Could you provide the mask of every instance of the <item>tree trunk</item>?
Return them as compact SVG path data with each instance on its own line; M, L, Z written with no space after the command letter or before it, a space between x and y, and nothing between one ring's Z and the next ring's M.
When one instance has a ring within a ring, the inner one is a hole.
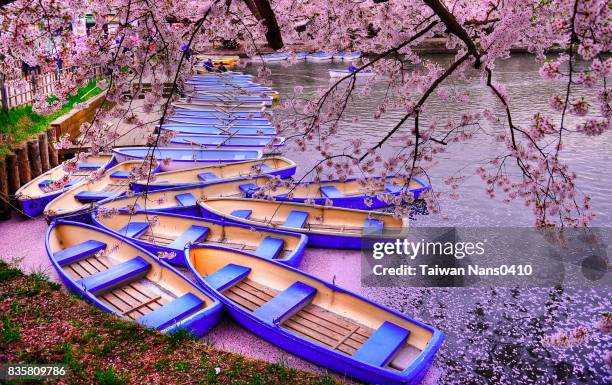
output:
M265 24L267 28L266 37L269 46L275 50L281 49L284 45L280 29L277 22L274 12L268 0L243 0L255 17L259 20L264 20Z
M30 169L30 163L28 157L27 145L22 144L14 149L14 151L17 157L17 161L19 170L20 185L26 184L28 182L32 179L32 175Z
M46 132L41 132L38 136L39 149L41 158L41 166L42 166L41 170L43 173L49 170L50 168L49 158L48 141Z
M58 166L59 162L58 156L58 152L54 144L56 138L55 135L55 129L51 128L47 130L47 141L48 145L49 163L51 168Z
M42 174L42 168L40 151L38 139L32 139L27 142L28 154L29 159L31 168L32 178L37 177Z

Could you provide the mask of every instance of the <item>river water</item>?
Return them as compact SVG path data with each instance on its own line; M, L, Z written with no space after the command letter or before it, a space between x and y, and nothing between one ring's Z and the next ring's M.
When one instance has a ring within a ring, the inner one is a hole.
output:
M447 339L436 361L440 376L432 382L470 384L505 384L610 383L612 369L605 366L604 355L612 349L612 336L600 332L594 324L602 315L612 309L609 287L588 288L397 288L370 288L361 286L360 277L343 278L348 287L361 287L361 294L439 328L445 332ZM500 154L500 149L489 134L478 133L470 141L450 146L427 171L434 190L444 193L450 191L443 181L450 176L461 174L466 176L457 199L451 199L443 193L439 201L440 213L418 216L410 226L503 227L528 227L534 224L533 213L519 202L505 203L500 199L491 199L484 192L485 186L473 170L485 160ZM563 158L578 175L578 188L591 196L595 218L592 226L609 227L612 216L612 200L610 194L612 183L612 131L598 137L588 137L575 134L565 135ZM527 125L535 112L550 112L549 101L553 91L560 90L563 84L544 81L538 74L539 66L531 55L514 55L509 59L496 62L495 80L506 85L516 125ZM368 145L376 144L402 116L402 111L389 111L380 119L374 119L373 110L386 91L384 78L372 83L372 91L367 97L356 96L347 110L345 121L332 141L335 152L343 152L349 140L359 137ZM271 85L285 97L292 94L295 86L304 86L304 95L314 97L318 89L331 85L329 68L345 68L343 64L302 62L291 66L271 64ZM467 111L495 110L496 104L488 89L477 80L467 81L453 79L448 83L454 90L468 92L470 103L449 103L432 96L423 119L434 118L440 121ZM552 347L542 343L544 337L561 331L569 334L580 325L589 329L587 340L568 347ZM318 153L293 151L290 147L284 154L298 163L298 178L321 158ZM575 88L572 95L594 101L596 91ZM449 55L436 55L428 58L441 64L449 64L454 58ZM392 139L384 148L383 154L401 149ZM246 66L245 71L255 74L260 64ZM508 128L486 126L482 128L489 133ZM402 130L408 134L413 122L407 121ZM343 272L337 271L330 274L342 276ZM277 109L276 114L288 114ZM351 259L358 264L359 257Z
M483 133L478 133L470 141L448 146L447 151L439 156L435 165L427 170L435 190L443 193L449 189L443 182L447 177L459 174L467 176L460 188L460 196L458 200L441 199L442 216L427 218L428 223L463 226L532 226L534 221L531 211L523 209L521 201L506 205L499 199L494 200L487 197L482 180L473 174L475 168L485 160L500 154L500 149L491 136ZM594 226L608 226L612 217L612 199L608 198L612 183L612 130L599 137L588 137L577 134L564 136L564 156L572 170L577 171L579 188L591 196L595 215ZM563 90L563 84L543 80L538 73L539 66L531 55L513 55L511 59L496 62L495 80L505 85L509 94L515 125L527 125L535 112L550 112L549 101L553 91ZM334 150L340 152L344 151L348 141L360 136L367 147L377 143L403 116L402 110L389 111L379 119L373 119L374 108L387 90L387 83L382 79L372 84L371 94L365 97L357 92L345 114L344 123L332 141ZM292 95L295 85L304 86L304 96L314 97L316 90L333 84L327 71L331 68L346 68L342 63L315 63L301 62L294 65L271 64L271 85L283 95ZM449 116L456 118L468 111L496 110L496 103L489 90L476 79L468 82L450 79L445 85L459 93L468 92L470 99L468 104L442 101L434 94L426 105L427 111L420 119L425 123L432 118L439 122L445 121ZM320 157L309 153L292 152L288 154L297 161L302 171L308 170ZM410 132L413 122L409 119L384 149L389 153L400 150L397 138ZM572 98L584 97L593 103L596 91L578 88L572 91ZM436 55L428 58L443 65L450 63L454 58L449 55ZM489 133L508 129L503 124L494 128L485 122L481 128ZM249 65L245 71L255 73L259 65ZM568 126L572 127L571 117Z

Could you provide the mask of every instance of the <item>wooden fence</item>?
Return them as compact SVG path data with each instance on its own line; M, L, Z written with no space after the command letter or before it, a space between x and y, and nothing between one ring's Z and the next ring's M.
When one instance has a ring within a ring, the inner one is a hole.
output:
M66 68L61 70L57 70L53 72L41 73L39 69L30 71L21 79L6 79L0 74L0 107L4 110L31 104L36 97L45 97L51 95L55 92L55 84L71 76L73 71L73 68ZM93 79L101 76L101 68L95 67Z

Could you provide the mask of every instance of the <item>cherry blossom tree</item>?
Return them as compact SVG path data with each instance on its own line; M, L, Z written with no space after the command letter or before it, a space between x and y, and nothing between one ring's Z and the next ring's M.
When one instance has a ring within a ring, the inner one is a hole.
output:
M147 123L162 123L172 110L171 102L179 97L195 60L192 52L207 52L220 40L235 40L248 56L255 57L270 48L291 52L296 49L359 50L369 54L358 70L320 91L315 99L304 97L299 86L279 106L293 114L275 114L273 119L296 150L318 153L321 161L303 177L317 178L403 174L407 181L413 176L427 176L428 165L451 146L461 146L482 129L482 122L496 127L495 138L505 150L476 169L489 196L501 195L505 201L522 200L533 212L536 225L587 225L592 218L589 197L576 189L576 174L560 159L566 135L598 136L609 129L612 110L607 82L612 66L612 59L605 57L611 46L610 8L605 0L577 0L443 1L439 0L369 1L208 0L202 1L124 0L55 1L2 1L0 11L0 69L7 78L16 78L23 62L51 71L59 62L71 70L55 85L57 99L40 98L33 105L44 114L58 107L79 87L84 85L101 68L105 76L98 82L106 91L106 103L116 106L110 110L101 108L93 122L83 129L80 144L94 152L109 150L119 135L116 128L104 123L110 118L131 123L135 129ZM526 47L541 64L541 77L564 85L549 100L555 114L534 110L530 124L516 123L512 100L496 75L495 62L511 55L512 47ZM378 119L391 109L401 108L405 114L371 146L355 139L342 153L330 150L330 138L346 127L342 118L356 93L368 94L370 84L356 86L358 73L372 68L378 75L370 81L385 82L389 92L370 111ZM469 103L469 95L455 93L447 84L450 79L478 79L497 102L497 108L465 112L440 123L430 119L429 103L431 96ZM452 63L444 68L423 56L418 49L427 39L438 36L447 37L446 47L457 52ZM134 116L134 99L144 92L144 83L151 84L152 90L144 95L145 112L161 105L161 117L154 122L141 121ZM89 28L87 36L77 37L72 33L74 19L91 12L96 23ZM407 192L393 201L397 215L405 215L412 198ZM591 88L597 99L592 101L574 96L576 86ZM402 150L391 154L381 148L390 140L401 140ZM449 177L447 184L453 189L460 187L463 175ZM169 82L173 87L171 97L162 97L163 85ZM152 134L147 143L154 145L168 139ZM263 64L258 74L263 82L270 71ZM586 60L591 64L578 70L577 60ZM549 58L551 47L564 52ZM399 134L408 127L410 136Z

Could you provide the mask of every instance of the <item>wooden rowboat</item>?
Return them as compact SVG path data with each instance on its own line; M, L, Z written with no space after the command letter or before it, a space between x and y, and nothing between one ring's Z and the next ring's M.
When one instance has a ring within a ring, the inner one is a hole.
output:
M160 170L167 171L188 168L201 164L228 163L249 160L260 159L262 156L262 152L258 150L250 150L238 149L234 150L226 149L200 149L178 148L169 147L165 148L141 147L123 147L112 150L118 162L138 159L143 160L148 157L153 156L160 164Z
M102 309L127 320L133 320L147 327L170 333L183 329L200 338L220 320L222 307L219 301L210 296L193 284L182 274L166 263L157 259L144 249L107 231L80 223L61 221L52 223L47 232L45 244L47 253L52 264L67 287Z
M23 212L27 215L33 217L42 214L46 205L54 199L72 187L85 182L88 176L95 171L101 168L107 169L116 164L112 154L102 154L95 156L88 156L81 162L76 162L76 170L70 173L66 172L64 168L64 164L58 166L46 172L27 183L16 191L15 196ZM76 158L69 161L75 162Z
M277 129L272 126L244 126L222 125L209 125L209 126L189 124L165 124L158 126L159 129L169 131L186 134L224 135L259 136L275 136L277 133Z
M306 61L317 62L327 62L332 61L332 55L326 52L322 51L318 51L318 52L308 54L306 57Z
M44 214L49 221L59 218L65 218L69 217L73 220L82 221L89 221L89 213L96 202L109 198L119 196L127 192L130 186L130 172L136 167L142 165L142 161L131 161L121 163L105 171L101 178L95 181L85 181L73 187L54 199L45 207ZM157 172L156 168L153 172Z
M237 105L227 106L195 104L190 101L189 102L184 99L177 102L172 103L173 106L178 109L182 109L202 111L209 111L229 113L236 112L260 112L266 109L265 105L261 104L255 106L247 105Z
M415 385L421 381L432 362L444 339L444 334L439 330L299 270L268 260L238 251L216 247L193 245L187 249L189 268L199 283L224 304L225 310L235 321L262 338L298 356L330 369L338 373L363 382L380 384Z
M238 149L270 150L268 152L284 145L285 138L281 137L261 136L244 136L236 135L232 136L226 135L209 135L187 134L178 134L170 140L169 146L174 147L203 148L209 148L213 149L217 148Z
M222 180L221 182L170 188L152 191L144 191L140 193L129 196L112 197L99 202L99 206L106 210L119 210L124 209L132 212L139 210L168 212L186 215L199 216L199 210L197 206L197 202L207 197L246 197L248 189L253 181L260 179L267 180L271 177L263 175L251 180L247 180L243 178L239 178L231 180Z
M199 185L207 183L215 183L225 179L248 178L255 176L264 174L269 175L277 175L282 179L290 177L296 172L296 163L284 157L274 156L255 160L186 169L158 173L154 181L147 183L139 180L131 184L135 192L141 192L148 189L150 191L192 185Z
M198 106L200 110L202 106L206 106L209 108L220 108L228 110L260 110L268 105L262 101L250 101L228 100L200 99L196 98L190 98L188 103L197 106ZM186 102L186 100L179 100L179 102Z
M218 117L224 119L229 119L242 118L240 119L251 118L259 119L264 118L263 112L258 111L256 112L242 111L229 112L219 111L199 110L183 109L178 108L174 111L176 116L191 116L214 117Z
M318 205L325 205L327 201L331 201L333 207L339 207L363 210L370 210L390 206L393 202L392 198L404 192L412 195L413 199L418 199L423 191L430 189L430 185L421 179L414 177L406 187L406 178L397 177L384 179L378 178L372 178L365 180L361 180L353 178L344 181L334 180L323 180L319 182L303 182L294 184L282 183L272 186L257 185L258 188L252 187L247 197L253 196L262 198L270 196L279 201L302 203L310 203Z
M390 214L367 211L297 203L268 201L268 200L223 197L219 198L209 198L197 202L201 210L202 217L221 220L225 220L250 225L259 229L269 228L301 233L309 236L309 246L351 249L361 249L365 237L370 241L374 238L388 238L385 232L394 232L393 239L404 236L408 228L408 218L396 219Z
M256 118L244 118L246 119L238 118L205 117L195 116L185 116L175 115L167 118L168 121L180 124L208 125L249 126L270 126L271 124L268 119Z
M301 261L308 238L304 235L276 230L261 231L253 229L249 226L228 223L196 217L165 213L139 212L132 214L125 212L120 212L112 215L98 215L92 212L92 220L95 225L127 238L156 255L163 253L170 256L167 261L174 264L185 265L184 247L190 243L220 246L244 251L248 253L298 267Z
M202 101L214 104L223 103L221 104L242 103L263 103L267 106L271 106L274 100L273 97L263 96L257 96L229 94L219 93L205 94L197 92L192 92L189 96L194 102L198 103Z

